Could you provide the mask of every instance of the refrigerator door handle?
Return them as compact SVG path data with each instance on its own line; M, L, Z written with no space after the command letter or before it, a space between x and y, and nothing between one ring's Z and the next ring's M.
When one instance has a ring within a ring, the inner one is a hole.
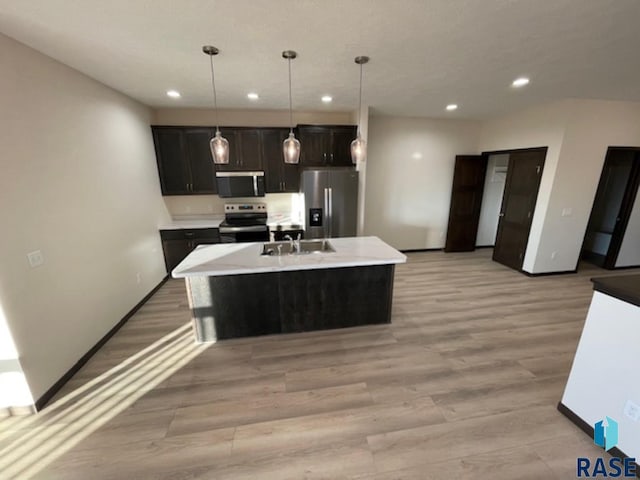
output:
M329 190L328 188L324 188L324 206L323 233L325 238L327 238L328 237L327 232L328 234L329 218Z
M328 227L328 237L332 239L332 234L333 212L333 208L332 210L333 202L333 196L332 189L331 187L327 189L328 191L328 207L329 207L328 211L329 221L327 225Z

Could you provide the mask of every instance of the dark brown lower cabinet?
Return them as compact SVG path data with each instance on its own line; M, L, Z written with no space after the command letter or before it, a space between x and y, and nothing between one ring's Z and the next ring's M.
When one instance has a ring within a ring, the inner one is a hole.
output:
M167 272L169 273L192 251L199 245L220 243L220 238L218 228L210 228L208 229L191 229L161 230L160 233Z

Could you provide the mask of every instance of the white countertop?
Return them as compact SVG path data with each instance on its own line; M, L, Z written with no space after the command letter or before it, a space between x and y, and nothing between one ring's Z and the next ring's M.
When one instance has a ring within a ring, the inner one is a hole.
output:
M160 225L158 230L172 230L187 229L210 228L218 228L220 224L224 219L224 215L213 215L207 216L201 215L197 216L193 216L177 217L166 223Z
M336 252L304 254L300 255L266 256L261 255L263 243L239 243L204 245L199 246L182 261L171 273L174 278L202 276L217 276L287 271L377 265L406 263L406 256L376 237L348 237L328 239Z

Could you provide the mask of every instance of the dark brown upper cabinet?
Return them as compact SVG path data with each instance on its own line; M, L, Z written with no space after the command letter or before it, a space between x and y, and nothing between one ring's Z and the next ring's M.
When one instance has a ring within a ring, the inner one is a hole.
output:
M216 194L217 190L214 166L209 147L209 142L213 133L212 129L205 127L172 127L154 126L152 130L158 166L162 195Z
M283 154L283 142L288 137L289 129L285 128L265 128L261 130L262 159L265 171L265 189L266 193L298 192L299 188L300 170L298 166L284 163Z
M221 134L229 143L229 163L225 165L215 165L211 155L209 144L215 133L215 127L156 126L152 126L162 193L162 195L217 194L216 171L265 171L265 189L266 193L299 192L300 171L303 167L324 166L353 166L350 155L350 145L356 134L356 126L303 125L298 127L296 136L301 141L301 156L299 165L284 164L282 146L289 133L289 128L225 127L220 128Z
M330 126L308 125L300 125L297 127L298 133L298 137L301 143L301 151L300 164L305 167L320 166L353 166L350 153L350 144L355 139L357 130L355 126Z
M217 171L254 171L263 169L263 164L261 154L261 129L255 128L229 127L224 127L220 129L222 136L229 141L229 163L224 165L216 165Z

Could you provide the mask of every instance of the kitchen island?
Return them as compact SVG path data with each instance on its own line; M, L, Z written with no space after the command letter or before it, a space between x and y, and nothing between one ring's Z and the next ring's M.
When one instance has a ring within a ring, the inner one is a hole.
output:
M212 342L231 338L347 327L390 322L394 271L395 264L406 262L406 256L376 237L329 238L331 251L301 254L263 255L263 243L243 243L208 245L199 246L172 271L173 278L185 278L196 338L197 342Z

